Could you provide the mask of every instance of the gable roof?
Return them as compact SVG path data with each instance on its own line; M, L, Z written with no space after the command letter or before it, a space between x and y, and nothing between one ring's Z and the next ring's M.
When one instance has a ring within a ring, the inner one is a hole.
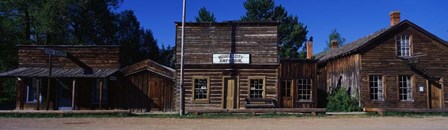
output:
M120 70L124 76L127 76L135 74L139 72L145 71L149 71L173 80L175 79L175 70L171 68L157 63L151 60L147 59L145 60L144 60L134 64L121 69Z
M380 30L369 35L342 46L328 51L317 54L315 57L319 62L324 62L341 57L352 54L365 47L377 39L378 39L386 35L390 32L400 27L407 25L412 27L428 36L433 39L437 41L443 45L448 48L448 43L445 41L436 36L413 23L408 20L405 20L397 24Z

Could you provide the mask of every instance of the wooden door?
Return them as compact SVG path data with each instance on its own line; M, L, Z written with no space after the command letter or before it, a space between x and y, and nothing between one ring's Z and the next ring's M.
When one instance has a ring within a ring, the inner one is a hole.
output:
M160 101L162 101L161 97L162 99L163 88L161 84L158 80L154 79L149 79L153 81L149 81L150 85L149 86L149 96L152 101L151 102L151 108L156 108L160 110L161 110L162 102Z
M235 89L236 85L236 80L234 79L225 79L225 108L228 109L235 109L236 103L236 93Z
M432 84L431 82L430 87L430 94L431 92L430 96L431 108L434 109L441 109L442 107L442 95L441 86L436 84Z
M281 90L282 106L284 108L291 108L293 107L292 92L293 92L292 89L293 89L292 84L293 86L292 80L283 80L281 83Z

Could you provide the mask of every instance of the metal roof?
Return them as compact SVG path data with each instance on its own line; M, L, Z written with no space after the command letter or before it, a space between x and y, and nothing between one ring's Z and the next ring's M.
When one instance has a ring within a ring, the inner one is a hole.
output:
M47 68L27 67L22 67L6 72L0 72L0 77L53 77L82 78L100 78L109 76L117 72L119 70L114 68L109 68L93 69L93 73L84 73L84 69L80 68L52 68L52 72L51 76L49 76L49 69Z

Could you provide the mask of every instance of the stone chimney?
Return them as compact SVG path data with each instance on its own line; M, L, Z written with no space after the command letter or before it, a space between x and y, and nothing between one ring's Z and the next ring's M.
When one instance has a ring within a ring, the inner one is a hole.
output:
M309 39L309 40L306 44L306 59L312 59L313 55L313 39L312 35Z
M392 26L396 24L400 23L400 11L393 11L389 13L390 17L390 26Z
M334 39L335 40L331 40L331 50L335 49L339 47L339 41Z

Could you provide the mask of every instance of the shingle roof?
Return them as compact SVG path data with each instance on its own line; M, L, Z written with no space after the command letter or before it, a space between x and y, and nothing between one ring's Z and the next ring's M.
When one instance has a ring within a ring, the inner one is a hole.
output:
M315 57L319 62L323 62L343 56L349 55L365 46L372 41L377 38L403 25L409 25L424 33L430 37L445 44L442 44L447 47L448 47L448 46L447 42L430 33L422 28L411 22L407 20L405 20L393 26L388 27L380 30L369 35L354 41L350 43L335 49L320 53L316 54Z
M51 77L61 77L82 78L98 78L110 76L118 71L118 69L111 68L93 69L93 73L84 73L84 69L80 68L52 68L52 73ZM27 67L22 67L9 71L0 73L0 77L49 77L49 69L47 68Z

